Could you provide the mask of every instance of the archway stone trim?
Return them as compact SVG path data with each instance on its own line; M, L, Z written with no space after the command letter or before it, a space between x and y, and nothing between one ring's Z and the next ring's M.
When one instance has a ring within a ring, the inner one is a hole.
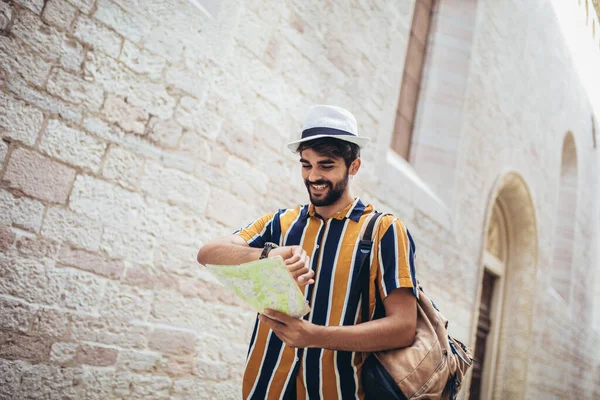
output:
M500 332L497 350L496 364L491 371L494 383L493 399L525 399L529 355L532 344L533 330L533 316L536 298L538 258L539 250L537 218L533 198L528 185L521 174L513 170L502 172L496 180L489 197L482 231L483 237L480 257L478 282L482 280L484 269L483 257L487 247L487 235L495 203L500 201L506 214L508 237L508 250L502 308L499 328ZM474 343L479 315L478 307L481 296L481 288L479 284L475 304L472 331L472 343Z

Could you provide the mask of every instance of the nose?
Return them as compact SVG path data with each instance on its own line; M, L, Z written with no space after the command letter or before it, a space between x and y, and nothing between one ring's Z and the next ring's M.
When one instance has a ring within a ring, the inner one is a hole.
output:
M318 181L322 179L322 175L314 168L309 172L308 178L309 182L313 183Z

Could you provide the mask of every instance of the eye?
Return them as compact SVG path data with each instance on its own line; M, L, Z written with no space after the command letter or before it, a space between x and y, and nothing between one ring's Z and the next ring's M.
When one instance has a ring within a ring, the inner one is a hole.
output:
M334 167L332 166L322 166L322 169L326 170L330 170Z
M308 165L302 165L302 168L304 169L308 169L312 166Z

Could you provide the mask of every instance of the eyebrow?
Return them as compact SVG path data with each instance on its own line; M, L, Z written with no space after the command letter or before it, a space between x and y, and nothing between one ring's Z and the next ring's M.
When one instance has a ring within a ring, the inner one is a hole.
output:
M316 163L322 165L329 164L335 164L335 161L331 159L324 159L326 160L321 160ZM311 163L307 160L302 158L301 157L300 162L309 164Z

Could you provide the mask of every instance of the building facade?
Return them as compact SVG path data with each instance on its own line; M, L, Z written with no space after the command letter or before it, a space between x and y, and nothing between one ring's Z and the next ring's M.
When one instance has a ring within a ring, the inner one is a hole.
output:
M299 131L309 105L325 103L342 106L356 114L361 134L372 138L353 188L354 194L403 220L417 242L418 278L450 321L451 334L475 347L479 362L460 395L464 399L600 399L600 140L598 118L600 114L600 28L593 0L404 0L400 1L116 0L0 0L0 389L0 399L235 399L240 397L240 385L254 313L226 291L194 260L199 246L214 238L226 235L263 214L307 202L296 156L283 148Z

